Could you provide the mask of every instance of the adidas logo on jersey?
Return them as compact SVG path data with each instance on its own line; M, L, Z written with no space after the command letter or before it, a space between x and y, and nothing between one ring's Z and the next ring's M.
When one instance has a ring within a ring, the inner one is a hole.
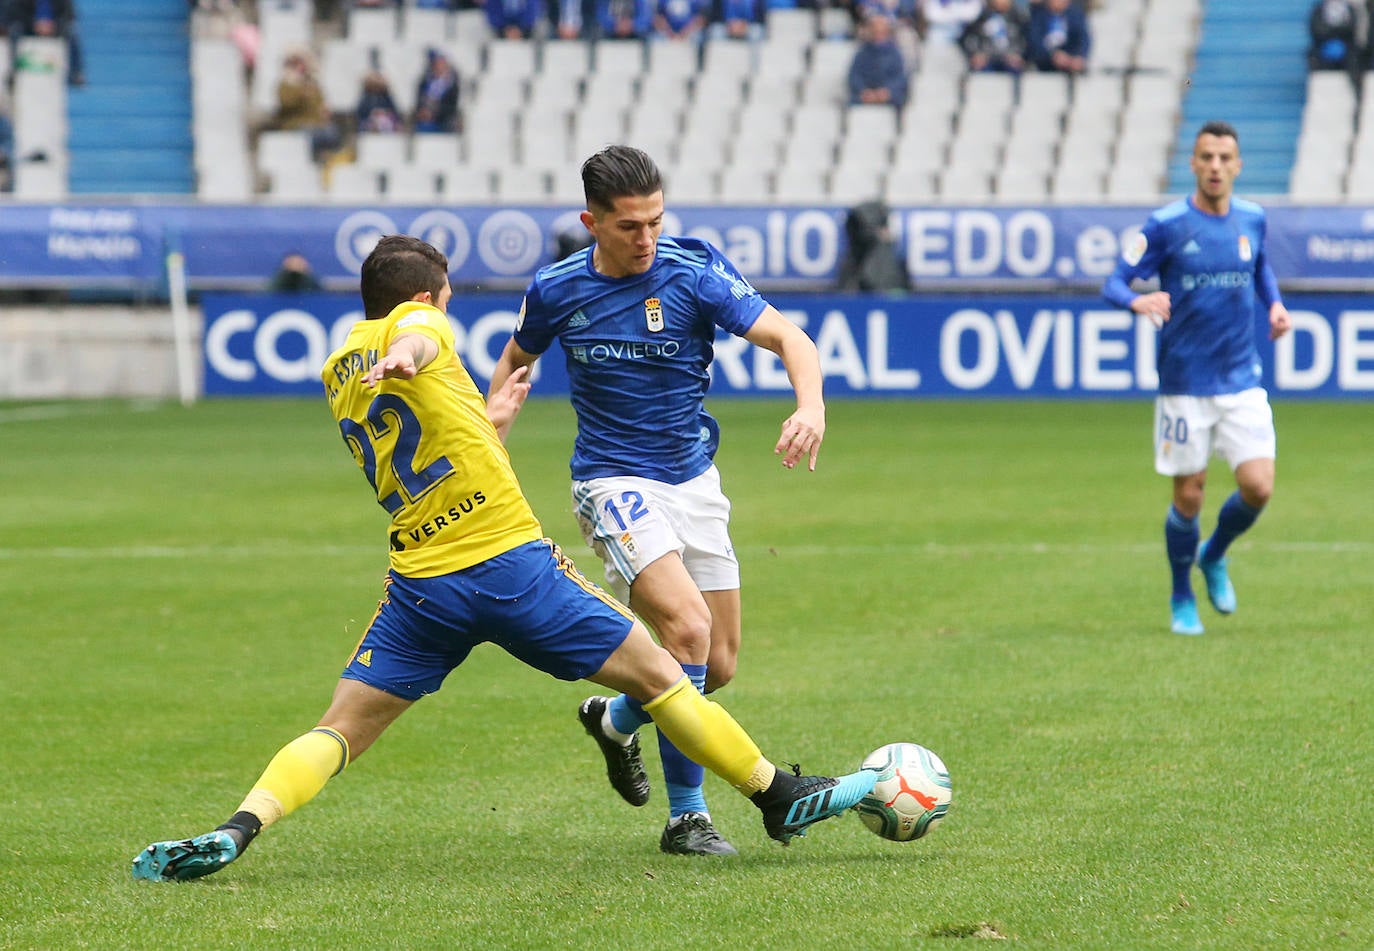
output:
M589 319L583 311L579 309L573 314L568 323L568 328L583 327L589 324Z
M1183 254L1195 254L1200 253L1201 249L1196 240L1192 240L1190 239L1184 247L1183 250Z

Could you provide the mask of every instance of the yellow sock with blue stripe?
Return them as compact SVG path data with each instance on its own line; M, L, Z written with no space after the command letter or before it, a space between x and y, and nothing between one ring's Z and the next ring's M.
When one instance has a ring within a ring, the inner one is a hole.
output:
M340 734L330 728L318 727L290 742L276 754L240 806L239 811L254 814L264 827L287 815L316 796L331 777L342 771L348 763L349 755L347 740Z
M685 675L678 683L643 705L658 727L682 753L724 779L747 796L767 788L777 770L762 754L757 745L727 711L701 694Z

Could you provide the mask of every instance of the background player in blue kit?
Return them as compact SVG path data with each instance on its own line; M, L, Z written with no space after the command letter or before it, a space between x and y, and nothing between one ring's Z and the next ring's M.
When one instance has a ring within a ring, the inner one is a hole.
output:
M761 808L767 834L784 843L813 823L847 810L872 789L877 772L863 769L842 778L796 776L776 768L725 710L701 695L678 664L626 607L587 581L543 534L515 476L501 440L529 391L523 372L512 375L486 403L459 359L445 309L451 294L445 255L412 236L382 238L362 266L361 285L366 319L358 321L322 369L323 388L345 444L389 516L390 567L376 614L345 666L329 707L316 726L280 749L236 811L220 827L192 838L151 843L133 859L133 875L153 881L190 879L214 873L241 856L261 830L310 800L420 698L435 692L477 644L490 641L531 666L563 680L583 679L636 696L662 730Z
M813 471L826 426L817 348L806 334L765 301L715 248L701 240L663 236L663 183L657 166L643 151L618 144L595 153L581 167L587 208L580 217L596 243L538 271L527 291L517 328L493 371L489 393L497 393L514 371L532 365L557 339L565 353L578 426L571 463L574 507L584 538L603 560L611 588L645 620L702 691L714 690L733 678L741 636L739 568L728 533L729 504L712 460L719 435L715 420L703 409L717 326L779 355L795 393L797 408L783 423L775 451L789 469L805 458ZM713 828L702 790L703 770L659 735L669 802L669 821L659 841L664 852L684 854L733 854L736 850ZM647 803L649 787L637 749L619 744L647 719L638 702L624 696L587 699L578 715L604 750L612 786L634 806Z
M1190 164L1197 183L1194 195L1157 210L1125 252L1102 290L1108 301L1148 318L1159 328L1157 359L1159 382L1155 416L1155 467L1160 474L1173 476L1173 500L1165 524L1166 549L1172 571L1171 628L1176 634L1203 634L1189 575L1195 559L1203 575L1211 603L1220 614L1231 614L1237 607L1224 553L1233 540L1252 525L1271 497L1275 476L1276 438L1255 341L1255 296L1266 306L1271 340L1290 330L1290 319L1265 253L1266 218L1261 206L1231 196L1241 165L1237 131L1225 122L1208 122L1197 134ZM1214 453L1227 460L1238 486L1222 505L1213 534L1199 547L1199 515L1203 502L1208 457ZM1159 274L1160 290L1134 294L1130 282Z

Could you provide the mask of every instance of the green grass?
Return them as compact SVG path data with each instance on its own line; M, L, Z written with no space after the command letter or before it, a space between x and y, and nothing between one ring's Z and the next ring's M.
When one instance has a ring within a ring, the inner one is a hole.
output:
M824 824L785 850L765 838L752 806L713 778L707 790L715 820L742 852L725 863L665 857L656 851L665 799L636 812L616 799L572 713L587 687L552 680L483 649L310 804L273 828L230 870L184 886L132 882L128 862L147 841L201 832L224 820L278 747L314 723L381 590L386 527L320 402L259 400L170 407L102 403L0 408L0 589L6 594L0 724L0 948L270 948L791 949L803 947L944 948L1001 936L1024 948L1367 948L1374 946L1369 641L1374 613L1374 460L1370 404L1280 404L1279 484L1269 512L1232 550L1240 612L1223 620L1203 605L1204 637L1170 635L1161 529L1169 485L1151 471L1149 406L1137 403L833 402L819 471L782 471L771 451L785 406L775 402L721 402L723 472L745 577L745 642L738 679L719 697L773 757L816 771L849 771L868 750L895 739L922 742L944 757L954 780L954 809L928 838L902 846L876 839L851 815ZM547 531L599 578L566 509L571 412L557 400L529 404L509 446ZM1216 468L1203 520L1208 531L1231 479Z

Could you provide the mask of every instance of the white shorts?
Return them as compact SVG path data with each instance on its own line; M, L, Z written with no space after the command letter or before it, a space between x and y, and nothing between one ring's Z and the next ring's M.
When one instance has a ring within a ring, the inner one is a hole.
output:
M1264 389L1256 387L1238 393L1206 397L1178 395L1157 396L1155 404L1155 468L1158 473L1168 476L1192 475L1206 470L1210 456L1214 454L1224 459L1233 471L1243 462L1258 458L1274 459L1276 455L1276 437L1271 409Z
M604 563L609 589L628 605L630 585L643 569L669 552L677 551L699 591L732 590L740 587L739 567L728 531L730 503L721 490L719 471L713 466L695 478L677 486L641 477L610 477L572 483L573 507L584 539Z

